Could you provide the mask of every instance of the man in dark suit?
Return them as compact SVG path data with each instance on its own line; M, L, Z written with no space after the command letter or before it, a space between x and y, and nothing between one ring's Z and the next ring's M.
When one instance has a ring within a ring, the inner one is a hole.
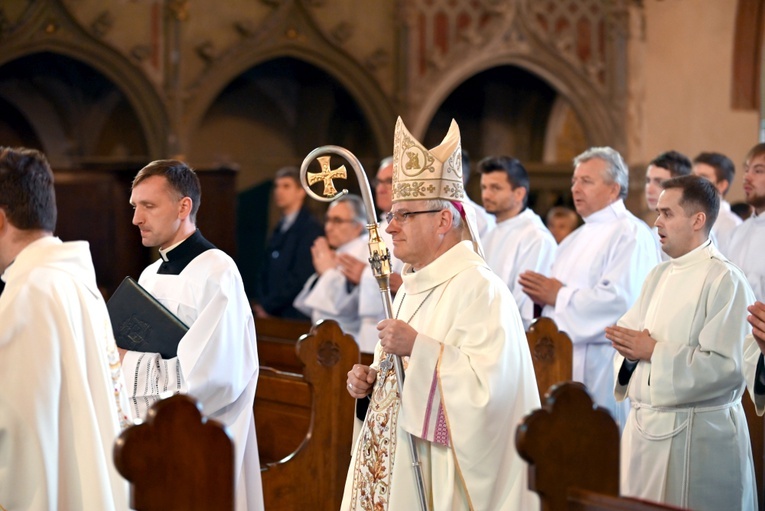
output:
M275 178L274 199L277 206L281 210L282 217L268 241L257 287L257 303L254 308L256 317L266 317L273 316L297 319L309 319L291 305L306 281L315 272L310 249L315 239L324 233L321 225L304 206L306 193L300 183L298 169L294 167L284 167L278 171Z

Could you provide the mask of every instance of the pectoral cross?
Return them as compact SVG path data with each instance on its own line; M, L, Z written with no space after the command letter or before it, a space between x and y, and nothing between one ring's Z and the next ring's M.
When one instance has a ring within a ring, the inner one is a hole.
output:
M321 173L314 173L308 172L308 184L312 185L317 182L323 181L324 185L323 195L330 198L338 193L333 183L333 179L338 178L347 179L347 173L345 167L341 165L339 168L332 170L330 164L330 156L322 156L317 158L320 164L321 169Z

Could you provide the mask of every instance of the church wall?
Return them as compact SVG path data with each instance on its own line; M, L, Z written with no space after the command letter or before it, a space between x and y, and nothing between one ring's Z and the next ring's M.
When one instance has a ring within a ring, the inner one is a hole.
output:
M664 150L675 149L692 158L701 151L723 152L736 163L736 178L727 198L732 203L743 199L741 168L746 153L758 140L758 111L733 110L731 104L734 28L736 9L736 1L703 2L703 9L699 0L648 0L644 2L645 18L642 39L638 34L632 39L630 76L631 88L643 90L640 95L631 99L637 103L630 110L642 110L642 125L629 134L632 145L630 164L642 166ZM635 60L634 51L641 54Z

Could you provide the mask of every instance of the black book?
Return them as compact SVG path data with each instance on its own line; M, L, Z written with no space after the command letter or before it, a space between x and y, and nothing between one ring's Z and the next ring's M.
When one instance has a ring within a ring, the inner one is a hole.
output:
M188 331L188 327L145 289L130 277L126 277L118 287L107 303L109 313L117 346L126 350L143 352L158 353L165 359L177 357L177 347L184 334Z

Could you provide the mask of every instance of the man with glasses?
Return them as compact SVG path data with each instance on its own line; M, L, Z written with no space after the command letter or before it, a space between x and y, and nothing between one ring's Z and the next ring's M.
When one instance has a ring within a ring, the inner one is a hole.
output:
M415 509L420 498L407 442L413 437L421 459L425 499L432 509L537 509L539 504L527 486L527 467L515 452L513 425L540 402L522 322L508 287L490 270L480 253L473 210L464 207L465 192L462 180L459 129L454 121L441 146L428 150L418 143L398 119L394 141L393 204L388 220L394 255L403 262L402 283L392 307L394 317L378 323L379 341L372 366L356 364L348 374L347 390L356 400L370 396L370 403L354 447L341 510L381 510ZM402 357L405 374L402 395L398 391L398 380L404 377L392 369L392 355Z
M317 237L311 248L312 262L316 272L307 280L294 302L294 307L311 318L314 323L320 319L331 319L337 321L344 332L353 336L358 336L361 321L358 314L359 300L358 281L354 282L343 273L348 271L341 261L341 255L346 254L360 261L365 261L368 257L367 237L365 228L366 220L366 210L360 197L353 195L346 195L333 202L328 209L325 220L325 236Z
M378 340L377 333L377 325L379 321L385 318L379 287L368 261L368 253L362 260L356 259L349 254L339 254L339 258L344 273L349 280L359 284L359 314L361 322L359 333L356 339L362 353L373 353ZM391 265L390 286L392 294L396 293L401 284L401 270L403 263L393 256L392 238L385 230L388 224L387 216L390 211L392 203L392 188L393 160L391 156L382 160L373 183L374 187L376 206L381 212L378 232L385 243L391 254Z

